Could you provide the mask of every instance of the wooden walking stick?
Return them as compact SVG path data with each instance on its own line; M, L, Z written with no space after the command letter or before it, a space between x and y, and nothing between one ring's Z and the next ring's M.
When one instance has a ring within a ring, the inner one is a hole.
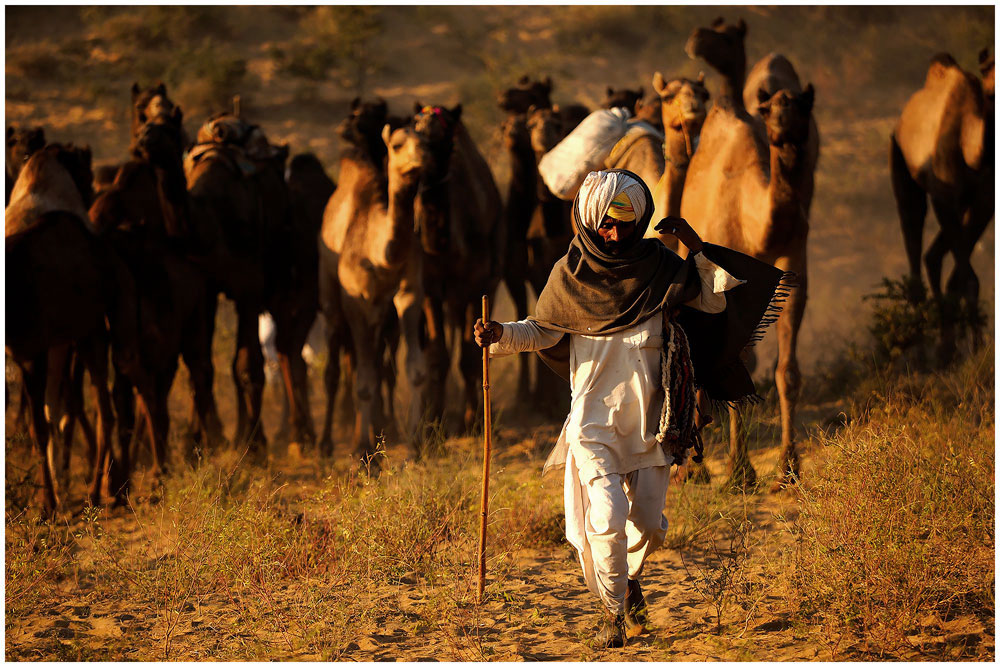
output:
M483 378L484 420L484 447L483 468L479 547L478 556L479 560L477 602L481 604L485 585L486 555L485 551L487 526L490 455L492 434L489 373L489 344L483 348ZM488 296L482 295L482 319L484 324L489 321L489 303Z

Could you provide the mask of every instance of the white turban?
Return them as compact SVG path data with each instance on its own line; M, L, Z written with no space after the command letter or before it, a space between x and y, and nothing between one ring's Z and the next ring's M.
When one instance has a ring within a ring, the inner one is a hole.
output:
M578 198L578 216L584 226L595 232L611 206L612 201L620 194L624 193L630 200L637 221L642 219L647 203L644 185L631 176L620 172L596 171L587 175L579 191Z

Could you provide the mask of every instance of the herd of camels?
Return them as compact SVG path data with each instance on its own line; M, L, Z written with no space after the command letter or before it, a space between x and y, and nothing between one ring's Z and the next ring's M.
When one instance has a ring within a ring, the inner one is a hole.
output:
M21 415L36 453L46 516L58 509L57 479L65 479L75 427L79 426L89 447L89 503L126 502L137 446L149 443L154 479L168 471L168 394L182 358L191 384L191 443L210 448L226 442L213 393L212 342L219 294L233 300L238 322L232 371L237 394L237 423L231 439L254 457L266 457L267 441L260 424L264 374L257 316L266 310L274 317L284 396L283 436L330 456L337 384L347 378L357 456L370 456L380 433L393 433L420 453L430 425L443 419L451 360L458 355L462 410L468 427L479 409L480 353L471 336L480 297L506 284L520 319L528 314L527 285L537 293L574 234L569 203L554 196L539 177L538 161L588 114L587 108L551 104L552 81L525 78L498 96L512 175L505 200L462 120L462 108L417 104L411 117L391 116L385 101L355 101L338 130L343 146L336 185L312 154L290 155L235 112L212 116L191 142L163 83L145 91L134 85L129 161L92 173L90 149L46 143L43 131L7 128L8 205L6 210L7 306L6 350L22 372ZM799 474L794 411L802 380L795 345L806 306L809 216L820 144L811 85L803 86L789 59L771 53L746 72L746 23L718 20L691 33L685 52L707 63L719 77L712 105L704 79L652 77L654 95L609 88L605 107L630 107L636 124L610 153L606 166L627 168L640 175L655 194L656 216L681 215L707 240L761 258L797 277L777 322L778 352L775 374L781 414L780 484ZM979 286L968 257L993 214L993 58L983 50L978 78L964 71L947 54L933 58L924 87L907 102L891 140L890 167L912 278L920 281L923 227L929 197L941 228L924 258L932 294L977 302ZM325 414L318 438L311 421L303 345L318 312L325 318L329 348ZM736 484L755 484L739 408L731 408L729 475ZM533 387L527 357L522 355L517 397L536 406L550 405L561 390L554 375L536 371ZM396 352L405 338L403 367L411 393L404 415L395 413ZM88 372L97 414L93 426L83 407L83 372ZM940 267L949 252L955 267L942 292Z

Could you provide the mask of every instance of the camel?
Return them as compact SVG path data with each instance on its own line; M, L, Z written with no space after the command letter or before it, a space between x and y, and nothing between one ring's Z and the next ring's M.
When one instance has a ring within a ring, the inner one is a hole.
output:
M797 286L792 290L778 319L778 357L775 377L781 408L782 450L779 461L779 484L786 484L799 474L794 415L802 379L795 353L797 337L806 303L807 287L806 245L808 230L806 194L811 177L809 155L814 90L810 84L800 95L784 89L769 97L762 91L757 105L765 129L764 133L745 110L742 94L746 67L744 41L747 29L743 20L731 26L719 18L709 27L694 30L686 45L688 56L704 58L722 77L720 92L702 128L699 145L690 163L681 202L681 213L707 242L717 243L771 263L787 272L783 285L787 286L794 272ZM740 409L730 408L730 479L736 485L753 486L757 476L747 454Z
M44 147L46 143L43 127L36 127L32 129L19 128L8 126L6 134L6 185L5 206L10 203L11 191L23 166L30 156Z
M464 382L464 423L467 429L472 426L479 405L482 367L481 352L472 338L472 327L480 312L481 295L493 295L501 277L506 237L499 193L489 167L461 121L462 104L449 109L439 106L424 106L417 102L413 126L429 145L432 167L423 173L415 213L425 257L424 283L428 334L428 363L430 382L429 413L432 419L443 419L446 381L451 358L445 339L446 328L452 331L452 343L460 347L459 366Z
M246 447L252 456L262 459L266 456L267 439L260 421L264 383L263 357L258 334L258 316L264 309L268 300L266 262L267 243L274 238L274 229L288 229L285 220L266 218L264 195L278 188L278 182L269 169L259 169L252 160L256 158L269 159L272 148L264 138L253 139L261 130L229 114L221 114L211 118L198 132L198 144L189 152L185 167L188 190L197 206L215 223L213 244L229 268L216 272L218 288L235 302L238 320L235 353L231 367L237 396L237 424L233 440ZM214 325L217 302L216 292L212 290L207 297L208 320ZM247 149L247 145L261 147L263 155L253 155Z
M40 464L39 483L43 496L42 515L52 517L59 504L53 479L52 443L43 404L51 370L59 378L73 346L89 372L97 407L96 438L98 451L92 460L88 498L91 504L99 505L106 466L110 485L119 502L123 501L124 484L120 467L121 456L112 454L113 415L108 387L107 358L109 343L122 367L135 368L134 295L130 293L127 273L121 271L112 252L92 233L86 221L86 208L92 196L91 154L89 150L53 144L35 153L26 164L12 193L6 213L5 237L8 279L6 298L7 319L6 348L22 372L31 416L30 437ZM105 324L106 317L113 327L111 336Z
M138 390L153 455L152 476L157 479L168 472L167 445L170 422L167 400L177 369L178 357L182 356L190 374L197 419L208 428L211 443L221 441L221 428L212 390L211 329L205 304L209 288L203 272L185 256L184 245L189 237L195 212L187 192L181 158L180 122L148 122L140 128L132 149L134 158L120 167L114 182L97 198L90 210L90 218L97 229L108 238L125 261L133 275L139 300L140 354L143 372L136 376L116 367L114 397L119 419L119 441L124 448L132 439L135 422L133 388Z
M286 242L287 272L269 307L276 326L275 346L282 375L285 396L279 438L286 437L294 442L312 444L315 440L315 433L309 409L307 366L301 353L319 309L318 292L318 254L317 241L325 206L336 187L317 158L311 153L295 155L289 163L286 178L291 208L290 219L292 230Z
M637 114L637 107L641 106L644 93L642 86L635 90L627 89L621 89L617 90L608 85L605 98L601 105L604 108L609 109L619 107L623 107L627 108L634 118Z
M664 135L649 124L634 119L629 121L630 128L614 147L605 160L605 169L626 169L639 175L652 192L663 174L665 166L663 150Z
M414 203L421 176L428 159L425 141L409 126L393 130L386 124L381 133L387 149L386 171L375 165L364 149L350 146L341 154L339 184L325 207L319 243L320 304L326 320L330 347L326 372L327 408L320 449L332 454L331 420L340 374L340 349L351 344L355 360L354 397L356 417L353 441L356 455L376 465L374 444L379 432L381 409L379 347L390 304L396 309L407 344L406 372L412 391L408 417L408 432L419 453L427 375L421 339L423 298L421 249L414 232Z
M995 182L994 58L984 48L979 55L980 80L960 67L949 54L939 54L932 59L923 87L908 100L893 132L890 149L890 167L894 192L910 268L911 298L917 300L920 294L923 229L929 196L940 229L924 256L931 292L935 299L974 310L978 305L979 283L969 261L972 251L994 214ZM948 363L955 353L954 312L949 312L943 317L939 355L940 361ZM954 266L943 293L941 286L942 261L950 250L954 260ZM979 331L973 330L973 342L978 345Z
M701 129L707 115L707 103L709 94L704 84L704 74L700 74L697 80L693 81L685 78L677 78L667 81L659 71L653 76L653 87L660 99L661 126L666 131L663 146L664 172L653 190L655 209L653 220L659 220L669 216L680 216L681 198L690 161L697 147ZM676 252L679 244L674 236L659 234L651 227L647 232L648 237L657 237Z

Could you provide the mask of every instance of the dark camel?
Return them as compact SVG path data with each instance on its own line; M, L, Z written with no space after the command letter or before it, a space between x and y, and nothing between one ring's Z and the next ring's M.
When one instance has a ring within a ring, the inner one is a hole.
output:
M481 295L494 293L501 277L506 237L499 194L490 169L461 121L461 104L451 109L417 104L413 126L429 145L432 167L422 174L415 214L425 255L424 278L428 340L429 412L432 419L441 420L444 416L446 381L451 359L445 333L450 330L452 345L460 347L459 368L464 381L463 392L464 424L467 429L474 423L481 395L481 352L472 337L473 325L480 313Z
M637 90L625 89L615 89L609 86L606 91L606 95L601 105L604 109L609 109L617 107L622 107L627 108L634 118L637 116L637 107L640 107L643 99L644 92L641 86Z
M119 441L124 448L131 441L136 423L133 389L138 390L153 455L153 478L158 478L169 469L167 447L170 422L167 399L177 370L178 357L182 356L190 374L195 408L199 421L208 426L212 443L221 440L221 429L212 391L212 368L210 328L205 307L208 289L204 273L189 260L185 252L195 210L187 193L181 159L180 118L173 122L148 122L140 128L132 148L134 158L120 167L114 183L97 198L89 213L94 225L109 239L132 272L139 298L140 358L143 371L137 377L117 367L114 388L115 405L119 416Z
M707 112L708 91L704 84L704 74L700 74L697 80L693 81L685 78L676 78L666 82L661 73L655 72L653 79L653 87L659 97L661 122L665 137L663 146L664 166L663 174L653 190L655 209L653 220L658 220L670 216L680 216L681 199L689 165L698 143ZM657 238L676 251L680 248L675 236L667 234L661 235L651 228L647 232L647 236Z
M121 270L110 249L91 233L86 220L86 208L92 196L91 151L54 144L36 153L28 161L14 189L6 217L7 311L6 347L24 377L31 419L29 433L39 464L39 484L43 494L43 516L52 516L58 504L52 469L51 441L43 404L51 369L59 377L73 345L90 374L97 410L97 451L92 463L88 499L94 505L101 503L101 490L106 466L109 472L109 483L119 502L124 501L125 485L118 455L112 455L113 415L108 387L107 358L109 343L123 367L136 368L134 294L130 292L128 273ZM112 325L112 335L105 325L106 317Z
M533 81L526 75L521 77L516 86L508 89L498 94L497 102L499 107L509 114L526 114L529 107L546 108L552 108L550 97L553 86L550 76L543 81Z
M758 107L764 130L751 118L744 107L742 94L745 74L745 22L727 26L720 17L708 28L695 29L686 46L688 56L704 58L722 77L719 95L705 122L697 151L690 162L680 211L705 241L733 248L795 274L796 283L778 320L778 358L775 376L781 408L782 446L779 462L779 485L798 477L799 467L794 418L801 377L795 353L796 341L806 303L807 285L806 246L808 231L808 198L811 179L809 148L812 124L813 89L810 84L800 95L783 89L769 98L762 92ZM730 473L732 482L745 487L756 483L756 474L747 454L740 409L730 409Z
M932 61L923 87L909 99L893 132L890 150L890 169L910 270L910 280L918 286L921 282L921 257L928 196L939 224L939 231L924 256L932 296L950 306L943 318L939 359L946 363L953 358L955 350L955 307L978 309L979 281L971 266L970 258L976 244L994 214L995 190L995 104L994 59L986 48L979 53L980 80L964 71L949 54L938 54ZM954 265L943 294L941 286L942 261L948 252L952 253ZM980 331L975 327L972 341L978 345ZM916 299L922 291L914 288L912 298Z
M317 239L322 223L323 211L336 186L328 176L319 160L310 153L293 156L288 166L287 183L291 208L290 217L292 229L284 245L287 261L284 279L271 302L269 309L276 322L276 346L283 379L284 401L281 432L276 438L311 445L315 440L315 432L309 408L307 367L301 353L319 309L318 292L318 256Z
M421 174L428 160L425 143L409 126L393 130L386 124L381 132L386 150L386 167L376 166L366 150L351 145L341 154L339 182L324 211L320 242L320 303L328 325L329 355L326 372L327 408L320 448L327 454L332 453L332 416L340 373L340 350L351 346L355 362L353 388L356 417L354 433L355 453L364 461L373 461L375 442L383 428L380 386L382 370L381 351L388 311L394 305L407 343L406 371L412 393L407 425L411 443L419 452L427 375L421 340L421 324L423 300L421 255L414 229L414 203Z
M206 298L207 319L214 325L218 291L222 291L235 302L238 324L232 371L237 395L237 424L233 440L241 447L245 445L252 456L259 459L265 458L267 442L260 419L264 384L263 356L258 335L258 317L267 304L266 244L276 236L273 230L287 228L286 220L267 218L262 194L273 190L277 183L269 169L259 170L252 162L245 146L257 129L232 116L223 114L212 118L199 132L198 143L190 153L185 167L188 189L195 202L216 225L213 235L228 268L217 272L217 287Z

